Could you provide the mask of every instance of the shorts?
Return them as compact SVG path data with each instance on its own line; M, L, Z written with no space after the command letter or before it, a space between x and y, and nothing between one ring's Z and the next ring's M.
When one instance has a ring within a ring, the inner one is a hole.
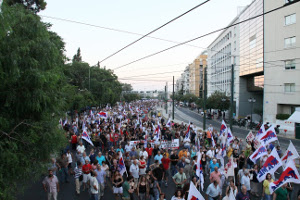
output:
M86 183L87 183L87 182L90 178L90 173L88 174L83 174L83 181L81 182Z
M169 170L165 170L165 177L169 177Z
M116 194L122 194L123 192L123 187L114 187L113 185L113 193Z

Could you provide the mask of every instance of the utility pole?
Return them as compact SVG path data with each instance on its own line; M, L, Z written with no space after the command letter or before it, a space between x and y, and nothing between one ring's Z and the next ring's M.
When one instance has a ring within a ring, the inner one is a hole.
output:
M174 101L175 97L174 86L174 75L173 78L173 93L172 97L174 97L172 99L173 103L172 101L173 105L172 104L173 107L172 112L173 110L172 114L172 118L174 121Z
M90 66L89 68L89 92L90 90Z
M166 113L167 115L167 85L166 83L165 90L165 100L166 106L165 104Z
M232 132L233 130L232 126L233 124L233 114L234 104L233 106L234 100L233 102L234 94L234 64L232 64L231 69L231 90L230 105L230 114L229 112L230 128Z
M207 91L207 69L205 66L204 75L204 86L203 91L204 95L203 102L203 113L204 111L203 120L203 131L205 131L206 127L206 107Z

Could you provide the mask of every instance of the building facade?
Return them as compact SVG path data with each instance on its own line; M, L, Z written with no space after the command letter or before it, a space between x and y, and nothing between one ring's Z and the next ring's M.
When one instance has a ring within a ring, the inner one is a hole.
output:
M202 53L195 59L193 63L189 64L189 90L190 94L193 94L198 97L201 96L202 96L203 86L203 68L205 68L207 64L207 55L205 55L205 51L204 53Z
M263 119L265 122L276 123L276 114L292 114L295 110L296 107L300 107L300 17L300 1L292 3L281 9L264 16L264 33L265 37L264 50L264 98L263 107L264 105ZM269 0L264 3L265 12L281 6L289 1L279 0Z
M224 92L227 96L231 96L231 73L232 65L235 65L234 70L234 93L235 109L235 113L239 113L239 66L238 68L239 62L239 25L235 25L223 31L209 46L207 51L208 53L207 76L207 95L208 97L216 91ZM229 25L237 23L239 19L237 16Z

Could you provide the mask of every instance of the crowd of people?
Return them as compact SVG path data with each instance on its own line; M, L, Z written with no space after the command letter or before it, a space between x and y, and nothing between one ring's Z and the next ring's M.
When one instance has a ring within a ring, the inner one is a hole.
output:
M159 102L150 100L128 103L121 103L112 108L108 107L100 109L88 110L77 114L70 120L61 121L61 125L65 132L70 144L58 158L53 158L49 167L49 174L43 181L43 187L48 195L48 199L56 199L62 183L69 183L70 177L74 177L76 195L82 195L82 191L89 190L90 199L96 200L103 199L105 190L112 192L116 199L132 200L137 198L141 200L166 200L165 191L175 191L170 200L179 200L188 199L191 181L207 200L248 200L253 198L269 200L292 200L293 184L286 184L272 194L269 190L269 184L275 180L274 174L268 174L263 182L257 181L257 174L274 147L278 154L283 155L280 147L270 143L268 147L268 153L254 163L250 158L255 150L254 143L250 141L246 143L242 139L234 138L229 145L225 132L221 134L210 125L205 131L192 124L178 123L156 116L156 109ZM228 176L227 172L228 164L232 164L235 172ZM201 173L203 173L203 180L197 174L200 159L201 161ZM179 146L172 145L173 140L179 140Z

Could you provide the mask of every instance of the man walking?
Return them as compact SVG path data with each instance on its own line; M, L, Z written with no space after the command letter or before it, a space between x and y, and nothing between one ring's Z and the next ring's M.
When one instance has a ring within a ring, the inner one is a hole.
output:
M46 193L47 191L48 196L48 200L52 200L52 196L54 200L57 200L57 195L59 191L59 183L57 177L54 175L52 170L50 168L49 173L49 175L45 177L42 183L44 189Z

